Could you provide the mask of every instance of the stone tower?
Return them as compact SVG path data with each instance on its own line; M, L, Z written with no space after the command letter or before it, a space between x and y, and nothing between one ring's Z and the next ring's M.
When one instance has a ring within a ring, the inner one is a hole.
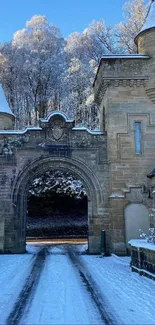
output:
M134 40L138 48L138 53L130 55L104 55L101 60L94 83L94 90L95 100L98 104L100 108L100 114L101 130L107 134L107 158L109 166L110 189L109 202L109 211L110 219L109 228L112 241L112 250L120 254L125 253L129 240L139 238L139 229L143 229L146 234L152 223L150 214L152 201L149 194L155 186L155 182L150 183L146 176L155 166L155 66L155 0L152 0L148 12L144 25Z
M14 127L15 117L10 108L7 101L3 90L2 85L0 85L0 130L2 130L13 129Z
M149 62L149 66L150 76L149 81L146 86L146 92L148 96L153 103L155 103L155 0L152 0L146 18L145 22L142 28L138 34L135 39L135 43L136 43L138 49L138 53L144 55L148 55L150 58Z

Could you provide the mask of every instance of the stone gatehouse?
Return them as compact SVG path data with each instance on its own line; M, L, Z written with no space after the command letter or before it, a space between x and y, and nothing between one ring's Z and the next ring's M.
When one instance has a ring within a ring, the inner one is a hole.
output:
M40 120L40 126L18 131L13 129L14 116L9 109L0 108L0 237L0 253L25 253L25 241L27 198L28 188L33 179L46 171L58 169L69 171L82 181L88 196L88 223L89 233L88 240L90 253L100 253L100 236L102 228L107 231L107 243L110 250L119 254L126 254L128 239L140 237L138 233L140 227L146 232L153 221L148 213L152 206L152 190L155 186L152 180L146 177L155 166L155 25L154 21L155 13L155 4L153 0L144 26L135 39L138 49L138 55L120 55L104 56L101 60L94 83L94 90L95 100L100 107L100 131L91 131L85 128L78 128L74 126L74 121L68 119L64 113L56 112L51 113L47 118Z
M84 128L75 128L73 120L68 120L65 114L58 111L59 112L53 112L45 119L40 120L40 127L28 128L23 131L0 130L0 148L1 152L0 157L0 189L1 193L0 198L0 248L1 252L6 252L21 253L25 251L26 222L27 200L28 188L33 179L47 171L52 170L59 170L68 171L82 181L87 192L88 200L89 251L92 253L100 251L100 232L103 227L108 229L109 225L108 199L109 195L109 177L107 160L106 145L107 138L103 131L90 131ZM12 116L10 113L5 113L7 117Z

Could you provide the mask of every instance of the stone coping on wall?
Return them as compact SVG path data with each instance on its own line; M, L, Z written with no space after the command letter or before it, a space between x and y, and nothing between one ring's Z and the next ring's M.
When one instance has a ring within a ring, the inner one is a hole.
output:
M43 130L42 127L36 127L31 126L29 127L24 128L26 129L20 130L1 130L0 128L0 135L23 135L28 132L35 131L41 131ZM73 131L84 131L90 134L95 135L104 135L105 133L105 132L98 129L92 130L91 130L86 127L79 127L77 126L72 128Z

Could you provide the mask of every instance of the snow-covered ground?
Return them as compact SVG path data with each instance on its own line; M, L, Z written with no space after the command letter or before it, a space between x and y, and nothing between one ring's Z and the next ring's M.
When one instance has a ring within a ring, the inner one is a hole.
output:
M113 256L109 257L93 256L84 254L86 247L85 245L38 245L32 244L28 246L28 253L24 255L0 255L0 324L5 324L9 325L16 324L94 324L155 324L154 300L155 296L155 282L147 278L143 277L131 272L129 265L130 258ZM107 322L108 317L113 321ZM97 301L96 296L100 298ZM105 320L104 317L104 309L105 311Z
M35 255L27 254L23 254L25 255L0 255L0 324L5 324L5 322L9 314L13 307L16 300L17 300L20 293L21 289L24 284L26 278L30 271L34 258Z
M115 255L110 257L106 257L86 255L80 255L85 267L89 272L98 285L100 290L103 294L107 301L107 305L111 307L111 312L120 320L121 324L155 324L155 311L154 307L155 297L155 281L139 275L139 274L131 272L130 265L130 257L119 257ZM79 252L85 251L86 246L77 246Z

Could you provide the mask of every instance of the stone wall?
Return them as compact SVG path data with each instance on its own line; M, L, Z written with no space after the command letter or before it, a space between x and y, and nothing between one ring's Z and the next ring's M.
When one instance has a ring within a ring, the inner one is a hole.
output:
M139 240L138 239L137 244L133 241L131 239L130 243L131 249L131 268L133 272L137 272L141 275L143 275L155 280L155 245L144 242L144 240Z

